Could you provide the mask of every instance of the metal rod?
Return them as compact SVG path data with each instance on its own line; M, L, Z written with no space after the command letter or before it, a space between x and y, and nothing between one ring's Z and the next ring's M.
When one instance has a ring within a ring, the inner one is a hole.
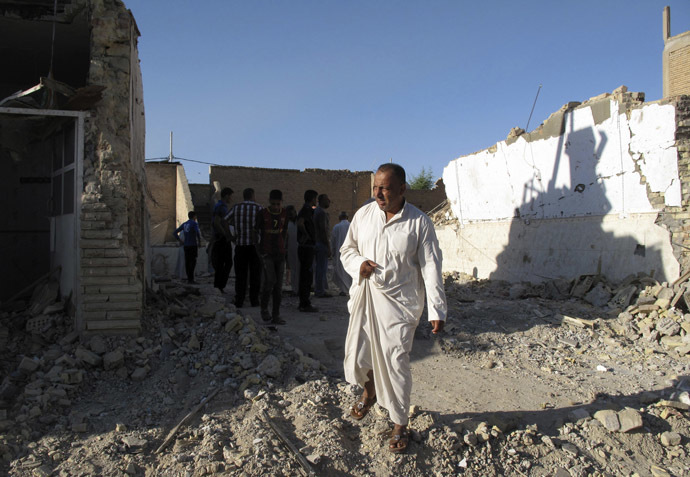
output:
M540 91L542 87L541 83L538 88L532 108L529 116L525 130L525 132L529 132L529 124L539 95Z

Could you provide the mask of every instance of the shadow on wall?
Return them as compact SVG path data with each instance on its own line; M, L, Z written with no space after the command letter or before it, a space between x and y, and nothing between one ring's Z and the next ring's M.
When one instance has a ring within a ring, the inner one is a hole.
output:
M607 196L603 179L592 165L597 163L610 143L605 133L590 127L573 131L573 121L565 121L572 112L561 116L561 131L550 180L546 188L541 188L540 173L536 168L530 181L524 184L522 205L516 209L510 228L507 246L496 258L496 268L488 278L515 281L541 282L556 279L572 279L579 275L598 275L602 273L615 281L623 278L627 273L615 273L617 268L645 272L661 281L668 279L663 271L661 251L640 243L632 236L622 236L623 230L615 230L618 214L609 214L613 208ZM558 187L557 182L568 182L561 172L561 161L569 161L569 185ZM585 216L580 215L583 210L591 211ZM566 123L570 124L570 131L566 132Z

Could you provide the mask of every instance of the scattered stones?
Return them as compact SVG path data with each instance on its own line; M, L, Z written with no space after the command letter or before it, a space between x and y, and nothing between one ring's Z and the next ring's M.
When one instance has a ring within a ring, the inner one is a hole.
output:
M680 444L682 439L680 434L670 431L666 431L661 434L660 439L661 444L666 447L676 446Z

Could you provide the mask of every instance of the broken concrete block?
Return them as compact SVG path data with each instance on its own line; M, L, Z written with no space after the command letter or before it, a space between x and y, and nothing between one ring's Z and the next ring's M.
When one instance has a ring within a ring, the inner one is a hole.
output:
M92 366L100 366L102 363L102 358L96 354L84 348L78 348L75 353L75 357L81 361L88 364Z
M594 418L598 421L608 430L612 432L616 432L620 430L620 424L619 420L618 415L615 411L611 410L601 410L594 413Z
M19 364L18 369L21 372L28 375L32 373L38 369L39 365L38 361L27 357L23 357L23 358Z
M256 368L257 372L263 375L275 378L279 377L281 373L281 363L279 359L274 356L269 354L264 359Z
M618 420L620 424L620 432L628 432L632 430L640 428L643 426L642 417L640 413L636 410L631 408L626 408L618 413Z
M588 292L584 295L584 300L593 305L596 306L602 307L608 303L611 299L612 295L607 289L604 283L600 282L593 288Z
M103 366L105 370L109 370L114 369L121 367L124 363L124 355L120 350L116 350L111 352L107 353L103 356Z
M236 332L242 329L243 324L242 317L240 316L236 316L233 319L228 321L225 326L225 331L230 333L231 332Z
M665 316L658 320L655 327L661 334L663 336L672 336L678 334L680 330L680 324L675 321L671 317Z
M200 351L201 347L201 344L195 333L191 334L190 338L186 346L191 352L196 352Z

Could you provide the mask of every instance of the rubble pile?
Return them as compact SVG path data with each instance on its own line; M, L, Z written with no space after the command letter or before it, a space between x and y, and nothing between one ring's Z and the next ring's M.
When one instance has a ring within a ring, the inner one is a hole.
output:
M349 418L349 410L362 391L325 369L318 360L283 340L280 332L264 327L252 309L236 309L209 285L193 287L165 281L150 296L141 336L76 336L62 311L45 315L47 305L33 317L28 308L0 314L3 383L0 407L0 470L13 476L162 475L166 476L241 475L354 475L486 476L685 475L690 471L690 371L688 357L667 346L663 336L684 337L683 317L670 303L680 290L643 277L615 288L596 276L539 285L492 282L456 274L445 277L450 317L443 337L432 338L427 324L418 327L417 340L437 343L448 364L445 369L423 368L433 384L422 389L441 405L441 390L469 396L483 383L450 379L452 368L467 369L499 387L477 392L481 401L447 413L413 404L410 410L410 446L405 456L386 452L392 426L385 410L376 404L360 423ZM507 393L528 394L536 389L547 389L534 411L488 410ZM662 334L656 324L672 313L680 329L674 335ZM641 315L638 307L648 305L652 295L658 308ZM653 316L654 328L644 332L638 323ZM667 306L661 301L670 295L665 289L675 290ZM658 340L647 340L655 330ZM605 299L604 306L590 303Z

